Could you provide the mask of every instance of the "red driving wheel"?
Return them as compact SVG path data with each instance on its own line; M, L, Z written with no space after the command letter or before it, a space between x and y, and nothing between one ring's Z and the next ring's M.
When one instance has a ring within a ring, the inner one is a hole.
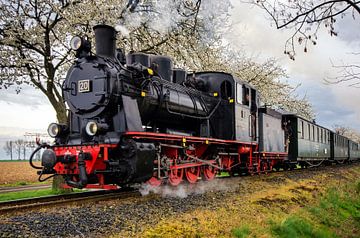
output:
M200 174L200 168L199 166L195 166L195 167L186 168L185 173L186 178L189 183L196 183Z
M215 178L216 172L217 169L215 167L208 165L207 165L203 167L203 178L206 180L211 180Z
M176 186L180 184L182 180L184 170L182 169L171 169L169 172L168 180L171 185Z

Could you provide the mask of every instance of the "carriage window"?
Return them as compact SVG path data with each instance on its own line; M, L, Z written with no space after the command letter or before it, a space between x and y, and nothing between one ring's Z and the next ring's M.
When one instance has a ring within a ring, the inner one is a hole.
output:
M327 131L324 130L324 142L326 145L327 141Z
M330 135L328 131L327 132L327 136L326 143L329 144L330 140L330 136L329 138Z
M242 85L238 83L237 84L237 91L236 89L237 93L237 103L242 104L243 100L243 94Z
M303 138L306 139L307 139L307 124L305 121L303 124Z
M320 129L320 142L323 143L323 129Z
M308 126L308 130L309 136L309 140L312 140L311 125L309 123Z
M319 128L317 127L316 140L318 143L319 141Z
M315 128L313 124L311 127L311 132L312 140L315 141Z
M299 131L299 135L300 133L299 138L304 138L304 123L301 119L299 122L299 129L298 127Z

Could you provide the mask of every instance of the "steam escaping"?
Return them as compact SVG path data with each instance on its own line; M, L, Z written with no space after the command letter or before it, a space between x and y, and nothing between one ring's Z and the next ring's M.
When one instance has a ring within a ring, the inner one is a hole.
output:
M128 8L131 4L131 11L124 12L116 27L116 30L122 33L125 38L129 37L129 33L145 24L147 28L163 35L166 34L176 28L178 28L181 22L188 18L196 17L197 24L202 28L201 33L203 41L212 41L218 34L217 30L221 29L225 30L227 26L225 22L228 15L229 10L232 6L230 0L222 0L224 1L212 0L202 1L198 12L195 11L198 1L192 0L186 2L182 0L166 1L153 1L138 0L134 1L129 1Z
M210 191L212 192L219 191L230 191L231 187L225 180L221 179L216 179L211 181L199 181L195 184L185 184L185 183L175 187L170 185L161 186L157 187L152 186L146 183L142 184L139 190L143 197L152 193L161 195L163 197L168 197L185 198L191 195L203 194Z
M118 25L115 26L116 31L120 32L124 37L128 37L130 33L130 32L126 27L126 26L118 24Z

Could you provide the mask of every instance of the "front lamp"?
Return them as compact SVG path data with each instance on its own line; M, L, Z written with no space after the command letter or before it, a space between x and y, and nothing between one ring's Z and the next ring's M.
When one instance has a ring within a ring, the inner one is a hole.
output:
M106 123L98 123L94 121L90 121L86 124L85 129L85 131L87 135L91 136L95 136L95 135L103 133L107 131L108 131L109 127Z
M83 40L82 38L78 36L74 36L71 40L70 42L70 46L72 50L76 51L81 48L83 44Z
M60 136L63 135L68 132L68 127L66 125L54 123L51 123L48 128L48 130L47 130L50 137L55 138Z
M91 121L87 123L85 129L86 133L90 136L92 136L96 135L98 131L98 127L96 122L92 121Z

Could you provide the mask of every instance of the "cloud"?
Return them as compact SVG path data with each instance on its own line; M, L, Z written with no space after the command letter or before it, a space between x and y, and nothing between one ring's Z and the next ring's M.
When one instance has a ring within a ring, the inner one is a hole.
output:
M46 129L50 123L56 121L55 112L53 108L47 103L40 106L35 107L31 105L27 105L28 100L24 95L23 97L24 104L10 102L0 101L0 122L1 126L5 127L24 128L34 129L35 128L42 129L46 130ZM0 131L0 135L4 133L3 131Z
M316 81L312 81L304 77L308 75L293 75L293 82L301 83L301 87L298 89L298 93L305 95L312 103L314 109L316 113L316 119L317 123L330 129L336 124L349 126L360 131L360 123L359 112L354 105L358 102L354 99L357 99L358 89L345 87L328 86L326 85L320 84ZM347 93L342 91L345 89Z
M47 99L39 89L34 89L36 88L26 85L21 85L21 89L20 94L16 92L15 88L11 87L10 88L6 90L4 89L0 89L0 102L5 102L9 104L13 104L24 105L29 106L34 108L41 107L45 104L49 103Z
M360 31L356 30L354 30L358 28L360 22L360 18L358 16L354 18L352 14L349 14L342 18L339 17L335 25L335 30L338 34L338 38L348 43L354 43L358 45L359 47Z

